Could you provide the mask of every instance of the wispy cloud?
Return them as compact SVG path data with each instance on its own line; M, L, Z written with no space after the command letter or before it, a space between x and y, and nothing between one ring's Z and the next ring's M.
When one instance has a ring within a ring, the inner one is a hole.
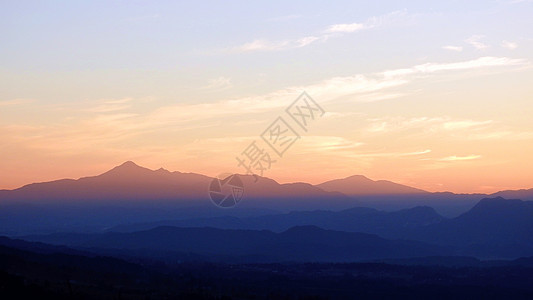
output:
M418 129L433 133L446 131L450 132L454 132L468 130L469 135L474 130L488 129L488 125L493 124L492 120L477 121L473 120L459 120L448 117L415 117L411 118L399 117L392 117L388 118L383 118L369 119L370 124L366 132L375 133L386 133L404 131L414 129Z
M465 40L465 42L469 44L475 48L479 50L483 50L489 48L489 46L481 41L485 37L482 35L474 35Z
M131 107L130 101L131 103L134 99L132 98L123 98L119 99L103 99L95 101L100 104L90 108L85 109L89 112L103 113L107 113L120 111L125 110Z
M526 63L524 60L501 57L483 57L475 60L444 64L432 63L414 66L410 68L394 70L365 75L359 74L351 76L335 77L323 80L313 84L294 86L261 95L230 99L207 103L183 104L162 107L154 111L151 118L155 122L165 122L162 120L179 120L183 122L227 116L263 112L284 107L293 100L304 90L324 104L347 96L357 96L353 101L368 102L368 98L374 101L389 99L404 95L393 92L387 92L388 89L405 85L414 80L411 76L416 74L474 69L484 67L496 67L520 65ZM467 121L462 120L466 123L449 124L449 127L466 126ZM441 120L445 122L454 120Z
M222 77L220 77L212 79L210 79L205 87L205 89L212 90L223 90L231 88L233 85L231 79L232 78L220 76Z
M366 25L362 23L352 23L348 24L337 24L331 25L324 31L327 33L350 33L361 30L366 29L372 27L370 25Z
M443 128L447 130L455 130L468 129L476 127L478 128L493 123L493 121L491 120L481 121L465 120L462 120L458 121L448 121L442 124Z
M307 152L307 151L314 152L321 152L342 151L352 151L361 146L365 144L361 142L355 142L343 137L337 136L306 136L299 141L302 151Z
M429 63L413 66L415 67L386 71L383 73L386 77L390 77L411 75L419 73L432 73L442 71L464 70L491 67L513 66L525 64L527 62L522 59L515 59L504 57L481 57L477 59L452 63Z
M261 51L277 51L304 47L317 42L324 42L331 38L338 37L360 31L374 28L388 24L405 15L406 11L397 11L376 17L372 17L362 23L341 23L331 25L318 33L305 36L299 38L273 41L266 39L257 39L229 49L229 52L237 53Z
M452 155L454 156L443 157L445 158L436 159L439 161L445 161L449 162L458 161L462 161L473 160L478 159L482 157L481 155L472 155L462 156L458 156Z
M450 51L461 52L463 49L464 48L460 46L446 45L448 46L443 46L443 49L450 50Z
M518 44L513 42L510 42L505 40L503 41L502 41L501 45L502 47L510 50L514 50L514 49L518 48Z
M186 130L190 128L202 128L216 123L210 121L235 116L248 116L277 109L283 109L305 90L323 105L339 100L346 101L350 95L350 101L359 101L367 96L376 97L389 94L389 89L405 85L416 79L413 74L452 71L489 66L507 66L525 63L521 60L504 58L480 58L475 60L443 64L431 63L398 70L331 78L307 85L289 87L265 94L211 102L170 105L161 106L151 111L138 112L134 107L140 100L128 98L98 100L96 105L92 101L86 110L89 114L65 123L56 124L35 129L32 136L13 133L12 137L19 140L22 135L31 146L59 153L84 151L105 145L113 145L125 140L131 141L135 137L165 130ZM484 134L487 139L490 130L480 131L476 129L492 125L491 120L459 120L448 118L421 117L409 119L393 119L373 120L368 132L381 133L408 128L427 128L451 132L462 131L472 134ZM347 151L342 155L356 155L347 148L360 146L359 142L332 138L322 138L320 147ZM506 139L513 134L505 132ZM9 101L6 103L18 103L21 101ZM318 138L309 140L318 143ZM226 82L222 79L213 82ZM399 152L393 155L400 156Z

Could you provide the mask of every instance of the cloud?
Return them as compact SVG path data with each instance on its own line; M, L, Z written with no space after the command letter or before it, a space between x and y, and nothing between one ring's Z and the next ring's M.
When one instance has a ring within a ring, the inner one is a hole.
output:
M241 52L264 51L272 51L290 48L292 48L291 44L294 44L290 41L279 41L273 42L266 40L258 39L253 41L234 48L233 50L236 52Z
M413 156L427 154L431 152L433 150L427 149L425 150L412 152L406 153L401 154L400 156Z
M91 113L71 119L66 122L55 123L38 128L30 135L8 131L10 138L18 141L22 139L32 148L48 150L55 155L83 153L99 147L120 151L124 142L135 143L139 136L148 137L155 132L160 133L164 130L176 131L217 126L222 118L238 117L238 120L245 121L255 114L276 110L281 111L289 105L304 90L327 110L327 103L341 100L360 101L368 96L375 98L390 94L389 89L405 85L416 79L413 75L440 71L444 72L489 66L507 66L526 63L522 60L504 58L481 58L470 61L450 63L431 63L404 69L367 74L358 74L351 76L335 77L305 85L288 87L265 94L221 100L214 102L177 104L161 106L153 110L136 113L129 112L128 105L134 110L136 104L141 102L142 98L137 99L127 98L98 100L96 107L92 101L86 111ZM368 132L389 132L411 128L423 128L427 130L437 130L450 133L459 132L478 136L473 138L519 138L515 131L499 128L500 133L490 128L492 124L490 120L457 120L449 118L418 117L420 118L377 119L371 120L374 126ZM349 147L358 146L357 142L353 142L332 138L322 138L318 147L336 149L351 157L355 155ZM6 103L18 103L21 101L9 101ZM212 82L223 82L226 80L216 80ZM520 138L530 136L524 133ZM393 153L398 157L402 153ZM317 138L308 142L318 141Z
M456 46L448 45L447 46L443 46L443 50L444 49L457 52L461 52L463 49L464 48L460 46Z
M481 41L484 37L483 35L474 35L464 41L469 44L475 48L479 50L483 50L489 48L489 46Z
M504 140L502 139L509 140L528 140L533 139L533 132L529 131L524 131L514 130L507 128L505 129L493 130L485 132L477 132L469 134L467 138L471 140Z
M319 33L305 36L300 38L274 41L272 41L265 39L257 39L229 49L229 52L237 53L263 51L276 51L299 48L307 46L317 42L323 42L334 37L340 37L346 34L349 34L364 30L386 25L405 15L406 11L396 11L381 16L368 18L368 20L362 23L343 23L330 25Z
M305 136L297 143L302 146L300 151L309 152L324 152L329 153L332 151L351 151L356 149L365 144L361 142L355 142L343 137L337 136Z
M383 133L403 131L413 129L422 129L428 132L440 132L445 131L452 132L464 130L470 130L469 133L473 130L488 129L487 125L493 124L492 120L477 121L471 120L459 120L448 117L415 117L411 118L398 117L384 118L368 119L371 122L366 132Z
M386 91L389 89L405 85L413 80L412 76L421 73L427 73L464 70L486 67L498 67L525 64L525 60L502 57L482 57L474 60L451 63L430 63L403 69L392 70L365 75L359 74L351 76L335 77L327 79L311 84L299 86L294 86L261 95L222 100L216 102L172 105L163 107L153 112L150 118L153 122L164 122L161 120L172 120L172 122L186 122L235 115L243 115L262 112L285 107L293 101L302 91L306 91L321 104L336 100L348 96L356 96L353 101L368 102L388 99L406 95ZM457 124L449 123L449 127L466 126L468 121L460 120L466 123ZM454 120L442 119L442 123Z
M411 75L419 73L431 73L443 71L463 70L480 68L491 67L496 67L520 65L527 63L522 59L513 59L505 57L481 57L473 60L451 63L429 63L413 66L415 67L386 71L382 73L387 77L393 77Z
M86 109L85 111L91 112L102 113L115 112L123 110L125 110L131 107L131 106L130 102L133 101L133 98L123 98L119 99L105 99L97 100L96 102L102 103L94 107Z
M506 41L504 41L506 40L502 41L501 45L502 47L510 50L514 50L514 49L518 48L518 47L517 43Z
M436 160L441 161L445 161L449 162L456 161L460 161L473 160L478 159L482 157L481 155L475 155L461 156L457 156L453 155L455 156L450 156L438 159Z
M459 121L452 121L446 122L442 125L444 129L448 130L452 130L469 129L474 127L478 127L491 124L493 122L492 120L480 121L465 120L461 120Z
M315 42L320 41L324 41L330 37L326 35L320 36L308 36L293 40L275 41L270 41L263 39L258 39L240 46L233 48L232 52L244 52L267 51L277 51L281 50L298 48L307 46Z
M205 89L212 90L223 90L231 88L233 86L231 80L231 78L222 76L220 77L209 80L207 86L205 86Z
M364 24L360 23L351 23L349 24L337 24L331 25L324 31L327 33L350 33L368 28L370 28Z
M451 138L471 141L476 140L527 140L533 138L533 132L509 127L501 124L492 120L483 120L453 119L450 117L414 117L410 118L402 117L387 117L385 118L371 118L366 120L367 124L365 132L369 134L394 134L400 132L411 133L415 132L419 137L420 134L433 135L437 134L442 137L446 136Z
M321 39L321 37L313 36L306 36L308 37L301 38L296 41L297 47L303 47L311 44L312 43Z

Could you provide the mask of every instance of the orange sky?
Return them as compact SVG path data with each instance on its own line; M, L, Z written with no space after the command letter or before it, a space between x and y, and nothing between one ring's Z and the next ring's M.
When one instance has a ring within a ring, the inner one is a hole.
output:
M253 140L277 161L263 175L282 182L306 181L314 184L359 173L373 179L386 179L430 191L483 192L533 187L533 70L531 66L533 47L531 4L492 3L490 9L471 3L464 8L442 3L429 10L425 7L400 7L392 2L379 7L372 4L354 9L311 4L296 15L291 12L294 7L274 4L266 10L246 6L238 15L227 8L206 10L191 4L189 15L171 4L164 8L153 6L109 10L89 9L73 3L70 8L46 7L36 16L32 8L12 5L2 12L0 63L0 189L13 189L32 182L97 175L129 159L147 167L201 173L212 176L225 172L244 173L235 160ZM259 137L278 116L289 118L284 111L305 90L326 112L311 123L307 132L299 129L300 138L280 157ZM312 16L323 11L330 11L319 19Z

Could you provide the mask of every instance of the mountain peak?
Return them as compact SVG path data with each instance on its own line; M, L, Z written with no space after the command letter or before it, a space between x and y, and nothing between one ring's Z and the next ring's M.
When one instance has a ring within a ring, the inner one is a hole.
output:
M340 192L347 195L369 195L412 194L427 193L427 192L419 189L395 183L390 181L382 180L375 181L362 175L354 175L345 178L328 181L318 185L317 186L323 190L333 192L333 191Z
M362 181L372 182L375 181L363 175L354 175L344 178L345 180L349 180L351 181L353 180Z
M481 200L475 205L473 209L494 209L511 207L515 207L523 205L525 202L521 200L517 199L506 199L502 197L496 197L492 198L485 198Z
M516 199L505 199L501 197L494 198L485 198L479 201L472 209L457 218L473 217L472 216L487 218L494 220L500 219L504 222L508 222L509 220L516 219L525 214L529 219L532 212L533 214L533 202L524 201Z
M119 167L141 167L135 163L136 162L131 161L127 161L118 166Z
M108 171L101 175L118 175L122 176L129 175L136 175L134 174L153 172L153 171L147 168L138 165L132 161L127 161L116 167Z

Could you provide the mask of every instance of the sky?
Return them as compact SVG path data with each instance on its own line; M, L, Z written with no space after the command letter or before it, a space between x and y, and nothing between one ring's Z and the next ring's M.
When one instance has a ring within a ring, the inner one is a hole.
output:
M450 191L460 193L489 193L506 189L533 188L533 0L493 1L271 1L262 3L247 1L1 1L0 8L0 189L12 189L34 182L97 175L129 159L147 168L200 173L214 177L221 173L245 173L245 165L238 162L252 143L271 163L268 169L264 159L262 175L282 183L303 181L314 184L358 174L374 179L384 179L431 191ZM299 137L280 156L263 137L280 116ZM305 91L324 110L310 118L305 130L285 110Z

